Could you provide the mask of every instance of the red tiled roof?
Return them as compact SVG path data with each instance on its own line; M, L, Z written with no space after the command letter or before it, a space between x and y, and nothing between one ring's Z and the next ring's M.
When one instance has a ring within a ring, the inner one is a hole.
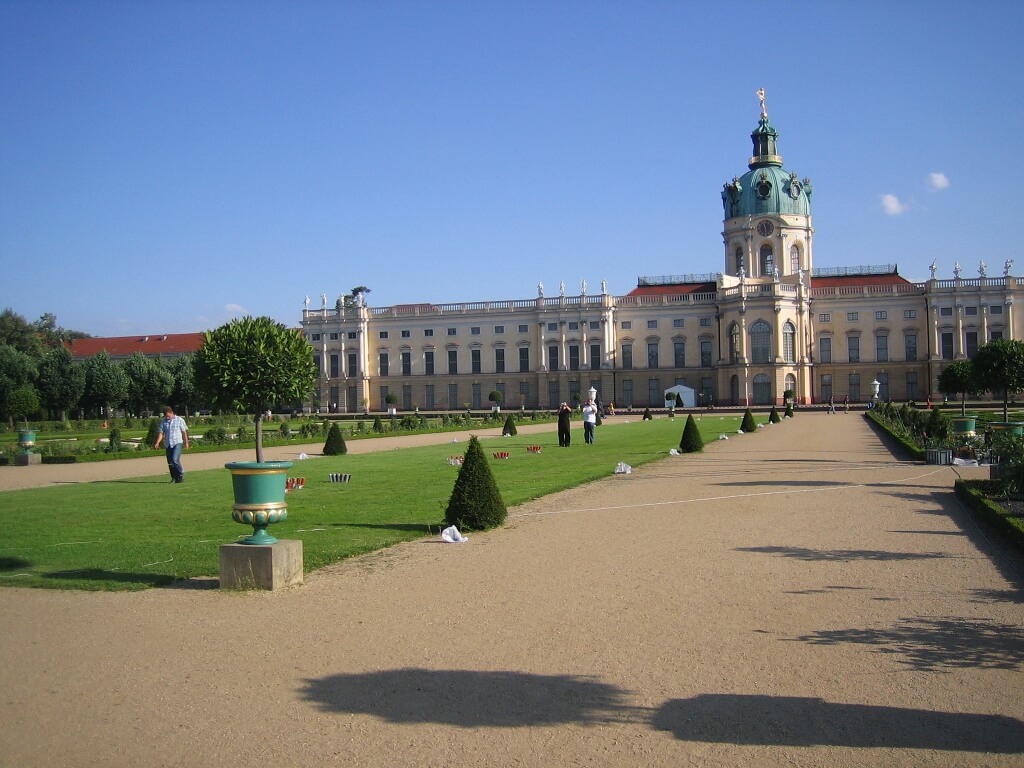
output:
M701 282L699 283L688 283L661 285L649 285L639 286L628 293L627 296L675 295L714 292L718 289L716 282Z
M76 339L67 344L74 357L79 358L89 357L103 351L116 358L125 357L135 352L141 352L147 356L173 356L197 351L203 343L204 333L186 333L182 334L167 334L146 336L96 337Z
M849 286L884 285L914 285L909 281L894 272L890 274L854 275L819 277L812 277L811 284L812 288L824 288Z

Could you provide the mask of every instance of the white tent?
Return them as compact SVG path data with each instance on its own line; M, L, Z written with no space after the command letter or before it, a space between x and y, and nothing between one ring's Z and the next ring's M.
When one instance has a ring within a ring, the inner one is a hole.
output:
M696 401L694 390L683 385L676 385L664 391L665 406L670 408L676 405L676 394L678 393L682 401L683 407L691 408L695 407Z

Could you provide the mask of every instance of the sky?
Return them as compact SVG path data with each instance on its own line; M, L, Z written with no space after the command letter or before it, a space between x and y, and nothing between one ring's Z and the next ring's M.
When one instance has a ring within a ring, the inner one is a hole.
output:
M483 2L145 0L107 1L0 0L0 308L10 307L30 321L52 312L60 326L101 336L196 332L250 313L298 326L306 295L314 308L365 285L370 306L534 298L538 283L578 296L581 281L623 296L643 277L723 271L721 186L746 171L760 108L755 91L763 87L785 168L813 181L814 267L896 264L906 279L924 281L934 260L940 278L951 278L955 261L972 277L985 260L990 276L1002 275L1006 258L1024 261L1014 238L1021 217L1015 178L1024 120L1019 40L1024 30L1024 3L891 0L856 2Z

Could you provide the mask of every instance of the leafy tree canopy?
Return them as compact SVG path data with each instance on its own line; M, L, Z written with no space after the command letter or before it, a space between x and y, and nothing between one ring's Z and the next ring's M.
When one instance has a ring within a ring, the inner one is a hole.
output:
M1003 420L1007 419L1009 394L1024 389L1024 341L1000 339L991 341L981 346L972 361L978 385L995 393L1003 392Z
M976 370L972 362L968 360L960 360L947 365L942 371L938 379L938 389L941 394L956 396L961 393L961 410L963 416L966 408L965 403L967 394L980 388L977 379Z
M312 348L302 334L268 317L247 317L239 318L205 334L204 343L194 357L193 366L197 385L217 406L256 415L257 461L263 462L262 441L262 413L278 404L291 404L302 400L310 393L317 377Z

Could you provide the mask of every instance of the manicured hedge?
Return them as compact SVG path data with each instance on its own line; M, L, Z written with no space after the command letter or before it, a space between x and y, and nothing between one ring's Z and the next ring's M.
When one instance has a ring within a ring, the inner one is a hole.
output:
M1004 535L1006 539L1020 550L1024 552L1024 520L1009 513L1006 509L991 497L1001 493L1002 485L999 481L987 480L956 480L954 487L955 493L976 516Z

